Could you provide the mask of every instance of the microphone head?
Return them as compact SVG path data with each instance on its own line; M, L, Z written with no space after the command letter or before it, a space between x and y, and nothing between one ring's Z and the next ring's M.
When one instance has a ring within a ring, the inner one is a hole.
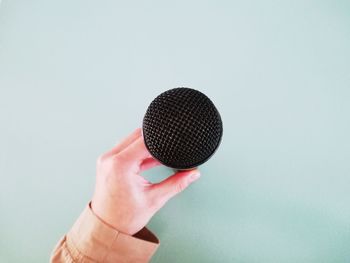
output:
M179 170L191 169L200 165L207 161L214 153L220 144L223 133L223 124L219 113L212 101L206 95L196 90L182 87L172 89L164 92L158 96L152 101L147 110L143 120L142 130L145 144L151 155L160 162L169 167Z

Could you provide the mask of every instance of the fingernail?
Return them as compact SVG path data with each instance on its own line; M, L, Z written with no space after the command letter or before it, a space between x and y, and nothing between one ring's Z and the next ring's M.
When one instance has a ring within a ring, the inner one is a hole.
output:
M191 182L195 181L196 180L200 177L200 175L199 171L194 171L196 172L191 173L189 180Z

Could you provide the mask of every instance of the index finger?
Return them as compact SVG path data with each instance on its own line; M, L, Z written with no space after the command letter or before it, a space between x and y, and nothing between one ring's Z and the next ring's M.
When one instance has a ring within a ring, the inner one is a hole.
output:
M117 154L127 147L138 138L141 136L142 136L141 128L137 128L129 135L125 138L123 140L110 150L104 154L103 155L104 158L108 158L109 157Z
M152 157L145 145L143 136L140 136L133 142L127 147L119 153L123 160L126 160L127 162L134 163L140 165L142 161L148 158Z

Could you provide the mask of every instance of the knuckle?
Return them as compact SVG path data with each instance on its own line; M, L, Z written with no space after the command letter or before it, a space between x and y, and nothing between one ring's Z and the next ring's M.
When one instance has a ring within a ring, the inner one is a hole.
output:
M125 163L126 161L126 159L124 155L122 154L118 154L114 156L113 157L113 163L117 165L121 165Z
M112 163L118 167L122 162L122 157L121 159L120 155L115 155L117 156L113 156L112 161Z
M102 164L103 160L103 155L102 155L98 156L98 157L96 161L97 166L100 166Z
M124 158L122 154L117 154L113 156L113 162L116 163L122 163Z
M182 181L177 184L176 185L176 192L178 192L178 193L183 191L187 186L187 183L184 181Z

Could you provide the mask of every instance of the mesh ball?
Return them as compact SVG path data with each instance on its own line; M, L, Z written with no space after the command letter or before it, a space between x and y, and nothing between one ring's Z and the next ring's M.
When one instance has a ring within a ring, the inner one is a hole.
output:
M219 113L212 101L205 95L197 90L182 87L172 89L164 92L158 96L152 101L147 110L143 120L142 130L145 144L151 155L160 162L169 167L180 170L188 169L196 167L207 161L214 153L220 144L223 132L223 124Z

